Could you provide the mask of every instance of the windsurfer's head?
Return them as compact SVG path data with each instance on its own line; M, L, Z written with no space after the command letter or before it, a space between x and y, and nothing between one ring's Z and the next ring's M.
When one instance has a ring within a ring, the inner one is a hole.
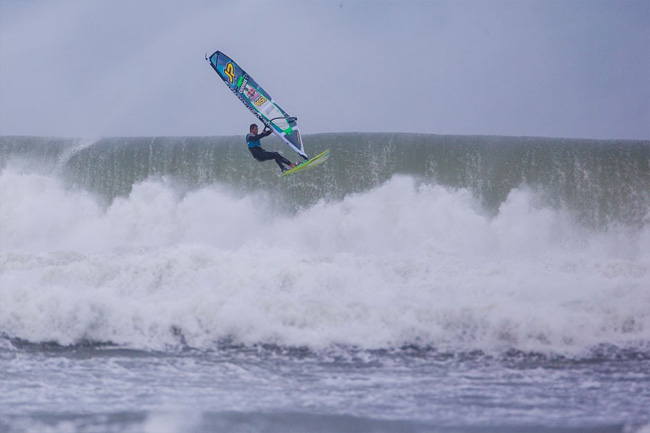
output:
M257 134L258 128L258 126L254 123L250 125L249 130L251 133L256 134Z

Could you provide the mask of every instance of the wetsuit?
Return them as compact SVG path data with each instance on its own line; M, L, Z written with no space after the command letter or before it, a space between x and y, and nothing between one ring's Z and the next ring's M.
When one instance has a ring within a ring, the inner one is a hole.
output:
M246 140L249 150L255 159L259 161L265 161L274 159L283 172L288 169L284 165L288 166L292 163L277 152L269 152L264 150L261 146L260 139L266 137L272 133L271 129L256 135L250 133L246 135Z

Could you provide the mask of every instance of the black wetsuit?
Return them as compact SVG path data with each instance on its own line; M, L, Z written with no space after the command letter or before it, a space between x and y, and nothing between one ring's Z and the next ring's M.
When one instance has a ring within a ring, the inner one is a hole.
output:
M271 129L256 135L250 133L246 135L246 140L249 150L255 159L259 161L275 160L279 167L284 172L291 163L291 162L277 152L273 152L265 151L261 146L260 139L266 137L272 133Z

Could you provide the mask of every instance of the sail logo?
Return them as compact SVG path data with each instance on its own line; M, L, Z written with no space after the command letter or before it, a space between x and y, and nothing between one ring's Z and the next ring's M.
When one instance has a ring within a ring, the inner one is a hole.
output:
M243 93L245 89L248 82L248 76L246 75L241 83L241 84L239 87L239 92L242 93Z
M233 64L229 61L224 69L224 74L229 78L230 82L230 83L234 83L235 74L235 70Z

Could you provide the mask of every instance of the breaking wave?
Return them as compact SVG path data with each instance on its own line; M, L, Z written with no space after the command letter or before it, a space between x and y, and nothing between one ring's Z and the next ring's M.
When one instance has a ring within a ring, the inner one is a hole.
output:
M649 350L650 315L650 143L638 142L430 136L401 134L328 134L305 138L317 150L332 148L332 160L319 169L288 179L278 179L275 164L254 162L238 138L115 138L95 141L22 137L1 139L0 206L0 332L5 338L67 345L89 340L151 350L185 346L206 350L225 340L243 344L270 344L324 348L340 345L371 349L412 345L450 350L519 351L575 354L604 346Z

